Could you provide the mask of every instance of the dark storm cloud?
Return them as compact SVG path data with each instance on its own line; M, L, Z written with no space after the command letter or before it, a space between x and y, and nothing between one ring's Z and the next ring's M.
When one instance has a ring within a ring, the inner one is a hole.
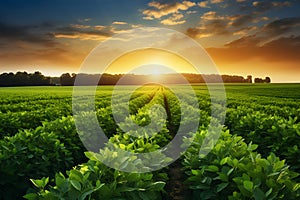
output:
M288 46L292 45L289 41L299 40L299 37L294 37L292 32L296 29L294 28L300 27L300 18L285 18L283 19L275 20L269 23L264 26L258 31L255 34L247 36L244 36L225 45L225 46L230 47L244 47L259 46L267 43L270 41L277 41L278 37L287 38L287 37L290 39L283 40L283 39L280 41L284 41L288 42ZM300 34L299 30L295 33Z
M20 41L39 45L50 46L54 46L59 43L55 38L67 38L90 39L94 39L99 36L103 37L107 37L111 36L114 32L113 27L95 26L71 25L60 25L59 23L43 22L39 24L31 25L22 25L24 26L8 24L0 21L0 44L5 46L9 46L13 45L12 43Z
M299 29L300 25L300 17L296 17L298 18L287 18L276 20L268 24L263 27L262 31L267 33L268 35L272 36L276 35L283 34L294 29L298 27Z
M24 27L18 27L9 25L2 22L0 22L0 37L3 38L9 38L20 37L24 35L25 34L27 34L25 30L24 31Z
M48 27L51 25L48 23L44 23L40 25L28 26L30 25L24 26L20 26L7 24L2 22L0 22L0 40L2 44L5 43L16 41L21 41L38 44L49 45L53 45L56 43L53 41L53 37L44 32L41 32L43 28L44 27Z

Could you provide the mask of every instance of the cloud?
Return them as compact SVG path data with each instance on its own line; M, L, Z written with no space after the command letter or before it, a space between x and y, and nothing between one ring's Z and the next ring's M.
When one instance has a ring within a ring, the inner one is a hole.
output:
M83 23L93 20L90 18L83 18L85 19L81 19L77 20L79 23Z
M209 37L215 35L221 35L226 34L228 33L227 28L227 23L224 19L226 18L223 16L218 16L216 12L212 11L204 13L200 18L201 18L200 26L193 28L188 28L186 32L190 37L196 38L200 38Z
M178 2L170 3L162 3L155 1L153 1L148 4L149 7L152 7L152 9L147 9L142 12L145 16L142 18L148 20L159 19L164 16L168 16L167 15L179 12L180 10L184 11L196 5L196 3L189 1Z
M208 37L216 35L224 35L229 33L227 30L227 25L221 20L214 20L200 27L194 28L188 28L186 32L190 37L197 38L201 38Z
M193 11L187 11L186 14L194 14L199 12L195 10Z
M128 22L119 21L115 21L111 24L118 25L126 25L127 23Z
M143 26L144 25L138 24L131 24L131 28L139 28Z
M47 71L47 67L50 67L50 69L57 67L56 71L61 69L61 67L65 67L72 66L74 69L74 66L78 66L85 56L85 54L81 52L75 51L72 49L67 49L62 45L61 47L47 48L43 47L39 48L30 46L25 49L17 49L13 47L7 51L3 50L0 54L0 70L5 71L12 68L20 70L37 70L38 66L38 70ZM22 63L17 63L16 67L16 61L20 61L21 59Z
M0 22L0 44L1 48L0 57L0 69L3 70L6 68L22 69L22 67L35 71L37 66L51 66L60 65L60 67L64 67L68 65L77 65L84 58L84 54L81 52L74 51L74 49L69 47L70 43L64 42L62 43L51 33L58 29L59 24L54 25L53 23L45 22L38 24L22 26L13 25ZM87 29L88 27L70 24L68 29ZM81 50L86 47L80 46Z
M253 21L253 15L246 15L248 14L240 15L241 14L237 15L229 16L228 19L230 22L229 22L231 26L236 27L240 27L246 25L251 22Z
M242 28L234 32L233 35L237 35L246 36L250 34L248 33L250 33L257 30L259 28L256 26L247 26L249 27Z
M94 33L54 33L55 38L61 38L72 39L89 40L99 40L101 41L106 39L109 37L100 34Z
M286 7L291 5L291 3L287 1L283 2L279 2L265 1L261 2L263 1L256 1L252 2L252 4L255 9L255 11L264 12L271 9L271 8L276 7Z
M204 8L209 8L208 4L210 3L207 1L201 1L203 2L199 2L198 5L199 7Z
M72 24L71 27L72 27L80 29L87 29L92 27L88 25L86 25L76 24Z
M285 18L276 20L269 23L265 25L262 29L262 31L266 33L269 36L275 36L286 33L287 32L297 30L299 31L300 23L300 17L295 17L291 18Z
M221 63L233 63L242 61L244 62L248 60L258 59L267 62L271 63L278 62L299 62L300 60L299 54L300 48L300 36L280 37L262 45L259 45L263 39L254 35L241 38L228 44L223 48L208 48L207 50L212 57L216 59Z
M252 35L248 36L244 36L236 40L230 42L224 45L227 47L236 48L248 48L256 46L258 46L258 45L263 39L259 37L256 36L258 35Z
M190 36L196 38L201 38L222 35L239 35L244 36L253 34L253 31L257 30L266 34L270 37L275 35L278 36L289 31L293 31L295 33L300 31L300 17L287 18L275 20L270 23L263 25L259 24L260 22L267 23L271 18L262 15L262 13L252 13L252 12L244 14L228 15L221 15L215 11L210 11L206 12L200 16L200 21L198 27L191 27L186 30L186 33ZM289 4L285 2L272 2L267 5L275 5L285 6ZM260 2L254 3L256 5L262 3Z
M190 36L194 38L201 38L219 35L238 34L246 33L246 28L250 26L249 24L253 22L254 20L252 15L245 14L241 15L242 14L236 15L218 15L218 13L214 11L210 11L205 13L200 17L200 24L198 27L190 28L187 29L186 33Z
M300 60L299 52L300 52L300 34L299 30L300 26L300 18L284 18L282 19L275 20L259 28L257 27L250 27L244 28L234 33L236 35L243 35L238 39L234 40L226 44L221 48L211 48L207 49L209 53L221 63L231 63L256 59L258 59L269 63L278 62L278 63L299 62ZM249 35L249 31L257 31L254 33ZM248 34L244 36L242 32L248 32Z
M291 3L288 1L284 1L286 2L272 2L272 5L275 7L286 7L291 6Z
M175 25L182 24L186 22L185 20L181 20L184 16L183 14L179 13L175 13L170 17L161 21L162 24L167 25Z
M223 0L211 0L211 3L214 4L221 3L225 1Z
M203 20L217 20L224 19L226 18L222 16L218 16L217 13L218 12L211 11L204 13L200 18Z
M144 16L143 19L146 20L154 20L154 18L149 16Z
M67 26L59 27L55 30L50 33L52 35L56 38L76 39L85 40L97 40L99 41L104 40L113 35L115 32L113 28L109 26L102 26L98 25L94 26L76 25L70 25L72 26Z
M293 33L299 34L300 22L300 18L285 18L281 19L275 20L265 25L259 29L257 27L254 29L248 26L249 30L257 30L255 34L244 36L238 39L227 44L225 45L230 47L234 46L235 47L260 46L261 46L272 41L277 39L280 37L293 37L291 36L295 34Z
M53 24L46 22L37 25L31 26L25 26L9 25L5 23L1 22L0 23L0 43L16 42L19 41L38 44L43 45L50 46L55 44L52 37L51 37L47 34L43 32L41 33L42 28L43 29L52 28Z
M253 19L253 23L258 23L264 21L268 21L271 19L268 17L264 16L262 17L257 17Z

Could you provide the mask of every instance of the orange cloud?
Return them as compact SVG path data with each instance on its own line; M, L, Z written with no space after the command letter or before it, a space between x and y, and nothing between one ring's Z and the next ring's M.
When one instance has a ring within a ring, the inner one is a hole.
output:
M55 33L53 34L55 38L61 38L72 39L89 40L93 40L102 41L108 38L108 36L101 35L90 33L70 33L66 34L62 33Z
M88 25L86 25L76 24L72 24L71 27L72 27L80 29L87 29L92 27Z
M203 2L199 2L198 5L199 7L204 8L208 8L209 7L208 4L210 2L206 1L201 1Z
M249 27L242 28L234 32L233 35L238 35L243 36L250 35L248 34L258 29L258 27L256 26L247 26Z
M162 3L154 1L148 4L149 7L152 7L156 9L147 9L142 12L145 16L144 15L144 19L150 20L155 19L159 19L164 16L174 13L176 13L181 10L187 10L191 7L195 6L196 4L196 3L189 1L184 1L181 3L177 2L173 3Z
M118 25L126 25L127 23L128 22L119 21L115 21L111 24Z
M211 0L211 3L214 4L221 3L225 1L223 0Z
M174 13L172 16L166 19L161 21L162 24L167 25L175 25L182 24L186 22L185 20L180 20L184 17L183 14L179 13Z

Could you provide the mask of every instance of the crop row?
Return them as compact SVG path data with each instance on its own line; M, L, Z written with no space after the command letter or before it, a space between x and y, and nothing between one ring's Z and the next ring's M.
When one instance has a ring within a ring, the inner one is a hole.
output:
M265 158L256 152L257 144L245 143L242 137L230 134L228 130L224 130L216 144L210 153L203 158L199 153L200 147L208 133L206 130L199 130L196 134L193 144L185 154L183 163L185 172L188 176L185 182L189 187L191 191L191 199L254 199L258 200L265 199L298 199L300 196L300 184L296 182L295 178L299 175L289 169L284 160L281 160L272 153Z
M0 183L1 187L0 191L0 195L8 199L19 197L29 188L30 184L29 177L34 178L40 178L44 176L48 176L53 177L56 172L68 169L86 160L83 152L85 149L77 133L73 117L69 116L49 122L43 122L43 125L31 130L19 130L19 132L13 136L3 138L0 142L0 167L1 171L0 178ZM97 109L97 117L103 121L109 121L107 117L112 117L105 114L111 109L109 104L104 110ZM116 127L115 123L113 126L105 126L110 129L104 131L110 131L112 127ZM145 96L135 94L133 97L139 98ZM150 101L149 96L145 95L149 99L146 101ZM113 130L112 136L115 131L117 130ZM141 108L144 104L140 104Z
M185 183L192 190L193 199L209 199L213 198L222 199L299 199L299 189L300 185L294 181L298 174L290 170L283 160L281 160L272 153L265 158L256 152L257 145L250 143L248 144L244 142L242 137L230 134L228 130L224 130L220 138L212 150L207 156L203 157L199 154L199 150L202 143L207 134L207 125L211 119L206 111L195 109L192 105L189 109L189 116L180 124L199 123L200 127L196 134L192 145L184 155L183 166L188 177ZM89 178L91 174L94 176L93 170L82 170L81 166L87 166L88 164L81 165L76 173L80 172L82 177L86 176L85 182L78 179L79 183L73 183L73 170L68 172L68 176L63 178L67 185L65 191L61 190L57 182L49 188L42 185L39 189L39 193L31 193L27 198L34 199L38 197L55 195L60 194L59 198L64 197L70 198L70 194L78 194L74 197L78 198L83 195L93 198L110 199L117 198L130 199L128 198L139 199L156 199L163 198L164 185L167 179L166 174L160 171L146 174L151 176L150 185L161 185L157 191L152 188L144 185L137 185L127 180L129 174L115 170L109 169L112 172L106 172L107 169L95 159L98 156L92 153L87 153L90 160L88 163L98 166L102 166L103 174L118 174L125 179L120 178L121 182L117 182L118 178L109 181L106 176L96 179ZM168 142L171 138L169 129L173 126L173 131L178 128L178 123L172 123L178 121L182 114L178 100L166 89L163 93L157 92L154 98L135 115L130 118L140 125L147 125L153 120L161 120L160 115L164 115L163 111L156 110L149 113L149 108L156 104L164 105L169 113L167 119L169 120L160 133L153 136L148 136L148 133L138 132L133 129L135 127L126 127L130 132L124 132L119 130L109 141L112 145L127 151L138 153L152 152L158 150ZM106 158L105 162L124 169L130 165L131 169L136 169L146 167L150 163L143 163L138 159L121 155L113 149L108 147L100 152L101 156ZM159 154L155 155L161 160L161 166L166 162L170 162L169 158ZM202 117L200 121L194 121L194 115L201 113ZM122 162L118 162L118 156L125 156ZM141 183L144 177L139 177L135 183ZM91 185L87 195L85 185ZM119 126L129 126L127 121ZM138 134L144 137L133 138ZM103 185L99 188L97 186L97 180L99 185ZM184 103L180 106L189 106ZM193 139L191 138L185 140L187 141ZM44 178L40 182L48 179ZM33 180L34 183L39 180Z
M189 186L193 199L209 199L213 198L222 199L294 199L299 198L299 184L294 181L298 174L290 170L283 160L281 160L272 153L265 158L255 151L258 146L251 143L248 144L244 142L242 137L230 134L228 130L223 131L220 138L212 150L207 156L203 157L199 154L199 150L202 143L207 134L207 125L211 119L207 112L196 109L191 106L189 110L191 117L187 117L181 124L195 123L199 123L200 127L195 136L193 142L187 140L192 140L192 137L185 139L193 144L184 155L183 168L188 177L185 183ZM85 197L105 199L114 199L118 198L127 199L131 198L136 199L159 199L164 197L163 193L165 182L168 178L165 173L160 171L152 173L142 174L151 177L151 179L144 180L143 176L137 177L135 183L131 182L130 174L111 169L104 166L97 159L97 154L91 153L87 153L90 160L86 163L76 167L64 176L60 173L56 175L55 182L50 183L50 187L46 183L48 179L44 178L40 180L32 180L37 187L39 192L26 195L27 199L36 199L37 197L76 198ZM157 110L150 112L151 119L147 117L150 107L156 104L164 105L169 113L168 122L159 133L148 137L148 133L138 132L134 131L133 127L126 127L130 131L125 133L119 129L115 135L111 137L109 141L113 146L130 152L139 153L152 152L158 150L169 141L171 136L168 127L177 126L179 125L171 122L178 120L181 113L178 100L167 89L162 92L157 92L154 98L135 115L131 116L128 120L132 119L140 125L147 125L153 120L159 121L162 119L156 114L162 112L160 115L164 115L162 111ZM129 164L132 170L136 169L146 167L144 163L136 158L128 157L120 152L116 152L108 147L100 152L100 155L105 158L104 162L115 165L122 169L127 168ZM193 114L202 113L202 122L193 121ZM170 158L166 157L159 163L163 166L164 162L170 162ZM109 179L107 174L114 175L115 179ZM129 123L125 121L126 122L119 127L128 126ZM141 185L143 181L150 185ZM122 162L117 158L123 156ZM94 165L98 167L97 170L93 170ZM64 187L61 187L61 182L65 183ZM184 103L180 106L190 106ZM135 138L136 134L143 136ZM153 185L158 186L153 189ZM162 155L156 155L161 158Z
M57 173L54 181L47 185L48 179L44 178L39 180L32 180L39 191L38 193L31 193L24 196L28 199L35 199L39 197L59 199L65 198L70 199L83 199L86 197L100 199L161 199L163 195L163 190L167 176L164 172L146 173L128 173L120 171L107 167L96 159L97 155L101 155L105 159L103 162L116 166L125 168L130 167L133 171L147 166L139 159L115 151L108 145L105 149L100 150L99 154L90 152L86 153L90 160L86 163L79 165L66 173L68 175L63 175L63 173ZM153 98L149 102L139 109L137 113L127 118L124 122L120 124L120 128L114 136L110 137L109 142L112 146L134 153L139 153L152 152L158 149L168 141L170 137L166 128L153 136L149 136L139 133L133 137L134 132L132 130L124 133L121 129L129 123L125 122L132 119L140 125L150 123L149 112L149 108L156 104L164 106L164 100L162 91L160 89ZM161 111L154 110L150 110L154 113L150 113L151 119L155 121L160 120L160 116L154 114ZM120 162L119 158L122 158L122 162ZM167 161L164 159L162 162Z
M300 160L298 155L300 147L300 114L299 101L296 99L292 99L268 97L257 97L235 94L228 94L225 125L229 129L231 133L237 134L243 137L247 143L252 142L259 145L257 151L265 157L266 157L272 152L274 153L282 159L286 159L287 165L288 163L295 172L300 172ZM207 95L199 93L198 96L200 110L210 113L211 106L209 103L209 98Z
M287 118L276 114L272 115L268 113L261 111L257 111L245 106L241 106L237 109L228 109L227 112L226 125L232 132L236 133L244 138L247 143L252 142L259 145L258 150L262 155L267 156L271 151L277 155L282 159L286 159L288 163L294 171L300 172L300 160L298 155L300 147L300 123L297 117L291 117Z
M34 129L39 126L41 126L43 121L52 121L59 118L68 116L72 114L72 109L71 105L72 99L69 97L59 98L61 97L51 98L47 100L42 98L47 98L43 96L39 96L35 97L29 97L24 103L23 99L19 99L15 104L8 103L0 106L0 125L1 123L0 132L0 139L6 136L12 136L22 129ZM155 88L148 88L146 94L142 93L145 91L139 91L133 94L131 98L132 100L130 105L132 112L137 112L137 109L140 107L138 103L139 102L145 103L145 99L146 99L154 95L155 91ZM95 106L96 110L99 110L108 107L111 103L110 97L105 92L104 95L96 96L95 101ZM126 93L121 93L117 95L118 102L122 103L125 99ZM137 98L137 100L133 99ZM12 108L9 110L7 109Z

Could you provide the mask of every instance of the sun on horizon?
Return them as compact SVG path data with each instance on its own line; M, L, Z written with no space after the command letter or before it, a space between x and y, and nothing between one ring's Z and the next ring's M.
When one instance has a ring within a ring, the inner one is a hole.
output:
M195 69L192 64L185 59L178 55L164 50L156 49L144 49L130 52L121 56L112 62L108 67L104 73L117 74L132 74L147 75L151 75L158 76L162 74L179 73L199 73Z

